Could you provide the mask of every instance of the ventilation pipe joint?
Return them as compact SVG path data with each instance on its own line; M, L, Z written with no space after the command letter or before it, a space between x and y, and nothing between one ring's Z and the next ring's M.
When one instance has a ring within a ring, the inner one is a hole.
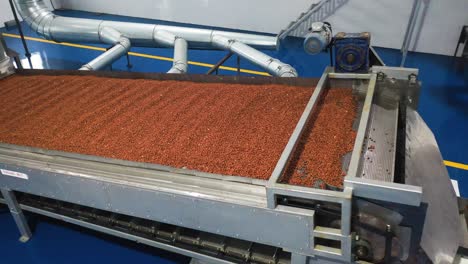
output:
M102 42L108 44L114 45L118 44L118 43L123 36L122 35L120 32L110 27L100 27L99 32L98 30L99 40Z
M291 66L269 56L264 53L257 50L239 41L232 39L219 35L212 35L212 44L216 47L224 50L228 50L253 63L261 67L269 72L275 76L284 77L297 77L298 75L295 69Z
M104 43L115 45L113 47L87 64L82 66L79 70L89 71L93 71L102 69L111 64L127 53L131 47L131 43L129 39L125 37L118 31L112 28L104 27L99 30L99 39Z
M178 37L174 34L170 32L163 30L158 30L156 26L153 33L153 39L156 44L167 47L174 47L176 40Z
M170 32L163 30L157 30L156 27L153 33L153 39L157 44L165 46L174 48L174 53L173 64L172 68L167 73L172 73L179 74L186 73L188 69L188 42L184 39Z
M291 65L287 64L284 63L277 59L272 58L270 63L268 66L268 68L272 69L276 76L283 77L298 77L298 73L297 72Z

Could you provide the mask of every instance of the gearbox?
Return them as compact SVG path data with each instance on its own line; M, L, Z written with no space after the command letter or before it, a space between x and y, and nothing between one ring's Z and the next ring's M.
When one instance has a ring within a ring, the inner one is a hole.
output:
M347 33L341 32L336 35L334 39L335 59L335 72L348 72L365 73L369 71L369 59L370 37L370 33L366 32L362 33Z

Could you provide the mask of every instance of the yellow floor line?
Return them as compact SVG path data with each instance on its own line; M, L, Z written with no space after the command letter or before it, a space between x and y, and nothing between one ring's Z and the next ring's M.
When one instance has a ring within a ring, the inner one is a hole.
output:
M26 40L45 43L49 44L65 46L98 51L106 51L106 49L104 48L93 46L76 44L64 42L57 42L49 40L44 39L25 36ZM129 52L129 55L133 56L163 61L173 61L173 58L166 57L154 55L133 52ZM256 75L267 76L271 75L265 72L243 69L239 69L243 73L247 73ZM188 64L201 67L212 68L215 64L211 64L193 61L188 61ZM1 33L5 37L15 38L19 39L20 35L5 33ZM222 66L218 69L232 71L237 71L237 68L233 67Z
M455 168L464 170L468 170L468 164L464 164L450 161L444 161L444 164L447 166Z

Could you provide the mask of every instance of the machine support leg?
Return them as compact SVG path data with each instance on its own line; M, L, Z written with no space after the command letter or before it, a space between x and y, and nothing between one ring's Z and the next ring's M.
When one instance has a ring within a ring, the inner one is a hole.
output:
M193 258L192 258L189 264L207 264L207 262L204 262L200 260Z
M291 264L306 264L307 262L307 256L297 254L293 253L292 252L291 259Z
M385 238L385 263L389 263L391 262L392 250L392 246L393 234L392 229L390 225L387 225L386 229Z
M11 190L3 189L1 189L1 192L11 213L20 232L21 236L19 240L24 243L28 241L32 236L32 234L29 227L26 219L18 203L14 194Z

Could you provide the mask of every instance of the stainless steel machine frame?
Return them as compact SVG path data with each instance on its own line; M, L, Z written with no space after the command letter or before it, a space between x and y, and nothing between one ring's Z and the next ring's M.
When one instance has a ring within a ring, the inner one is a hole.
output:
M369 132L377 81L385 74L390 76L396 72L408 78L416 70L394 71L387 66L367 74L348 74L334 73L330 67L325 70L274 170L268 181L255 180L234 176L225 176L150 164L146 164L4 144L0 144L0 186L3 196L2 202L6 202L20 230L23 242L32 237L22 210L34 212L99 231L189 256L207 263L234 263L228 260L118 231L52 212L22 204L16 201L15 192L26 193L124 215L136 217L275 247L291 253L291 263L338 263L355 261L352 252L354 237L351 226L353 200L359 198L416 208L421 205L423 194L421 186L396 183L391 180L360 177L364 166L365 146ZM336 83L345 84L365 96L357 129L357 137L349 163L343 191L326 190L281 184L281 177L324 90ZM317 225L317 215L316 210L286 205L280 202L284 197L338 204L341 210L341 226L337 228ZM323 244L321 239L339 242L340 247L330 247ZM313 80L283 79L283 83L307 82L313 85ZM183 76L174 77L159 74L159 78L192 78ZM108 73L81 73L76 75L104 75ZM23 71L18 74L37 74L37 71ZM214 77L226 81L239 81L223 77ZM396 132L396 120L390 120L394 125L392 129ZM41 71L47 74L59 74L54 71ZM262 79L256 82L271 82L272 79ZM372 120L378 120L378 116L373 116ZM206 76L193 78L207 79ZM141 73L140 77L149 76Z

